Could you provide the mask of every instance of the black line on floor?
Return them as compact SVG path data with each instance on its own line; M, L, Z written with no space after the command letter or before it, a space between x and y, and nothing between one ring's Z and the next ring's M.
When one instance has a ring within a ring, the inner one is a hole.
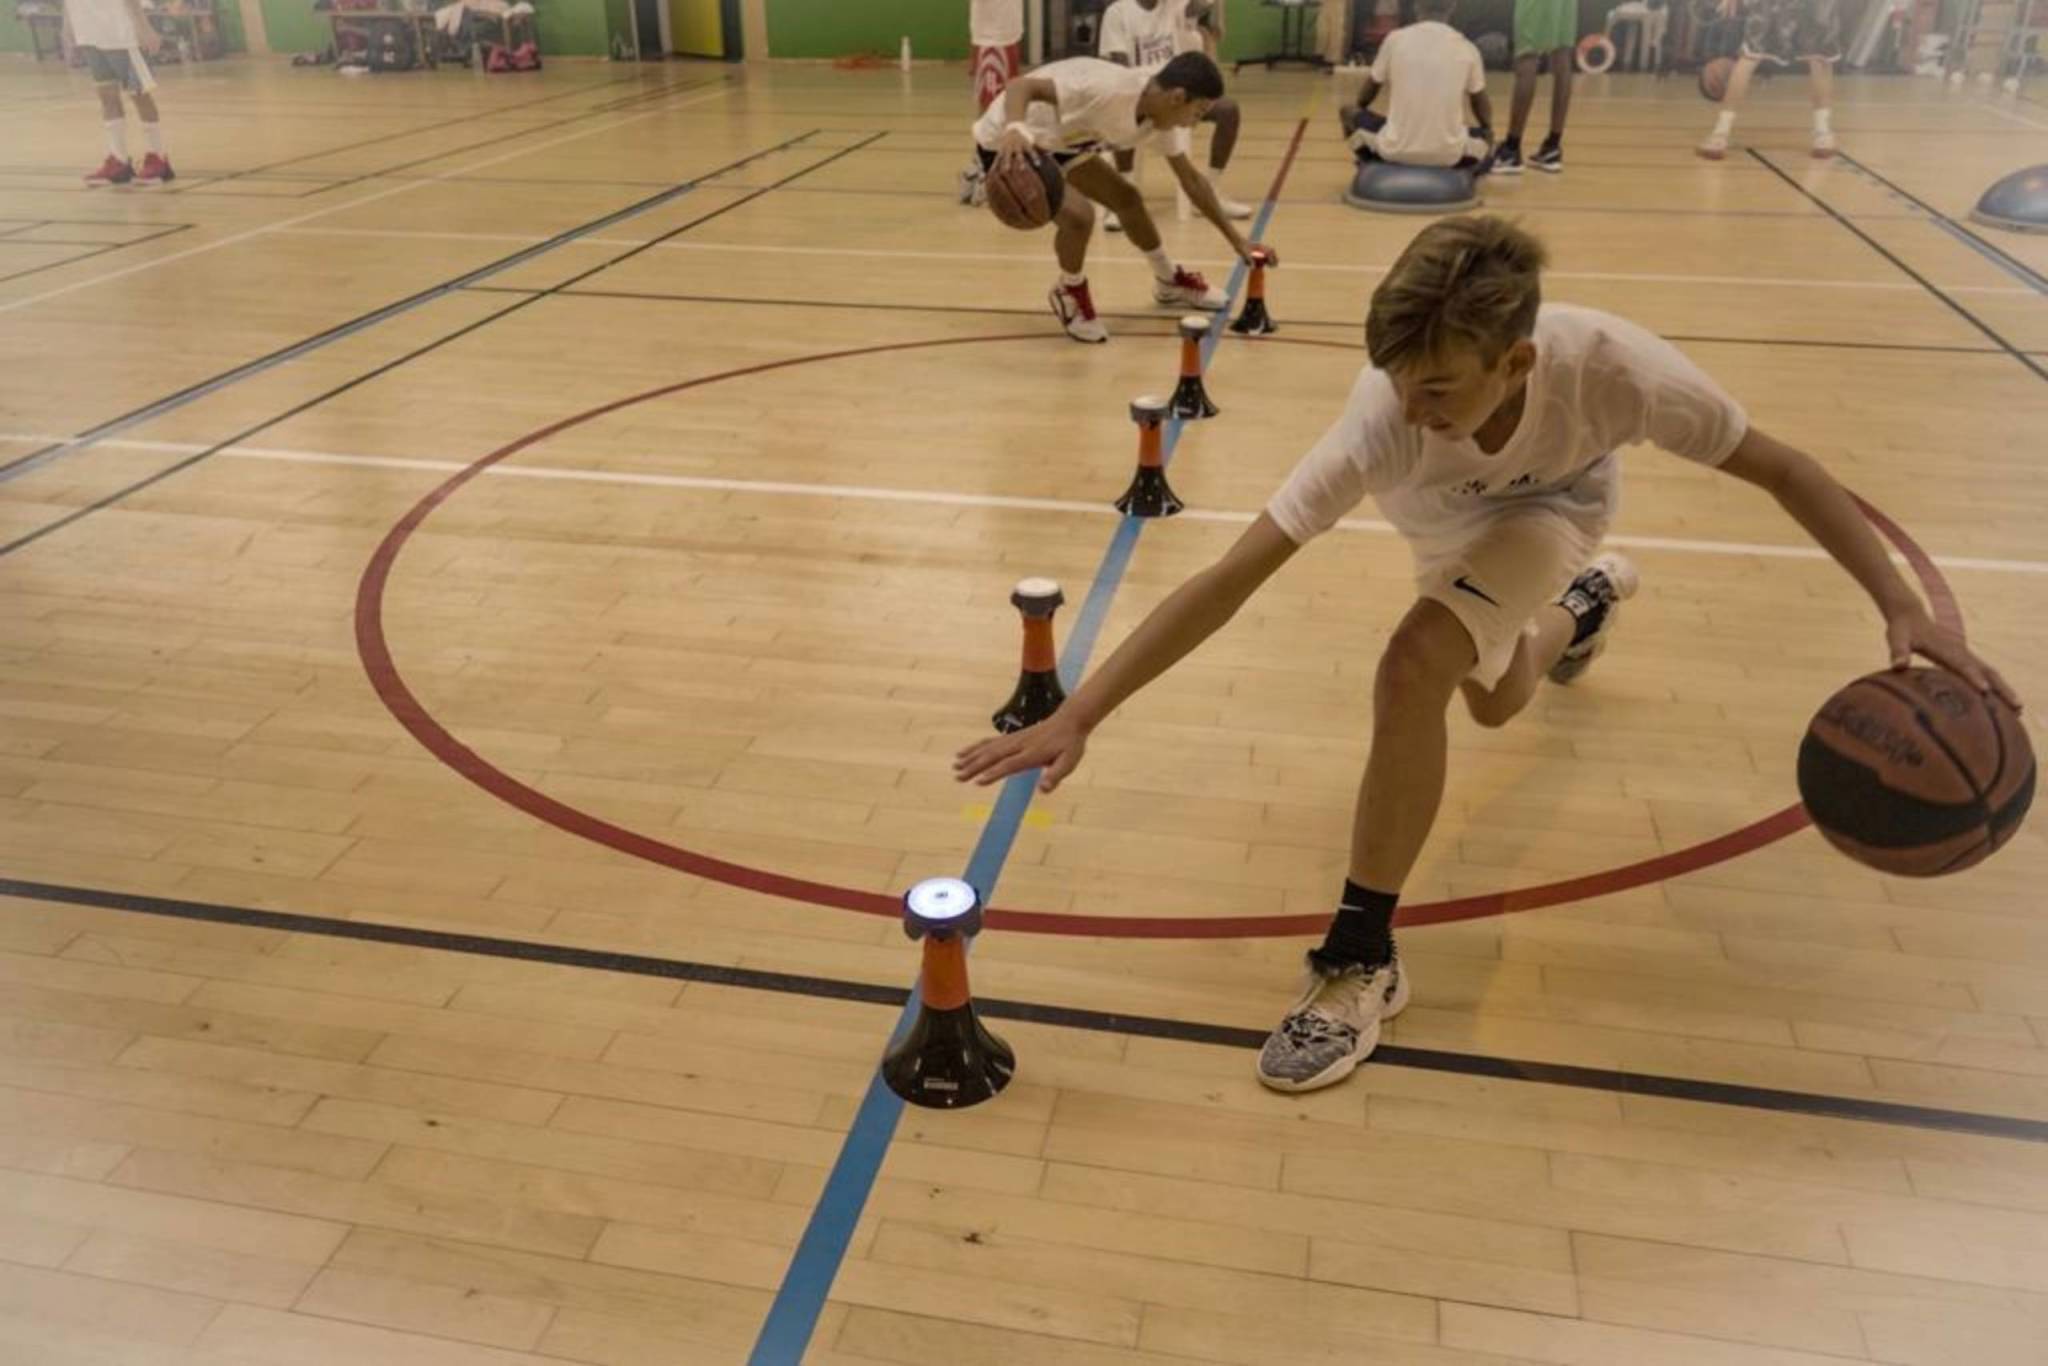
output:
M1976 250L1990 258L2042 294L2048 294L2048 277L1967 226L1848 154L1843 152L1840 157L1845 163L1919 209L1953 235L1963 239Z
M2039 378L2048 381L2048 370L1950 295L1941 289L1827 202L1802 185L1757 149L1751 146L1747 152L1800 193L1822 208L1841 225L1995 343Z
M308 915L0 877L0 896L215 923L784 994L901 1008L910 993L902 987L499 937ZM1368 1064L1839 1119L2048 1144L2048 1120L1528 1060L1382 1044ZM1124 1036L1144 1037L1253 1051L1264 1044L1266 1033L1250 1028L996 998L976 998L977 1011L985 1017Z
M97 425L62 442L43 447L0 466L1 483L102 438L163 415L247 377L272 368L531 259L577 237L590 234L695 189L704 182L805 140L806 133L634 202L628 206L562 232L489 263L202 380L161 399Z
M683 294L642 291L589 289L557 290L559 297L728 305L835 309L888 312L1037 317L1049 316L1043 308L891 303ZM1770 347L1779 346L1834 349L2001 356L2009 353L2000 347L1732 336L1703 334L1660 334L1670 341ZM1362 332L1363 319L1325 320L1287 317L1281 325ZM1111 320L1167 323L1173 321L1172 309L1155 312L1099 311L1099 316ZM523 294L544 292L512 286L476 285L467 292Z
M555 121L507 132L469 144L342 178L296 195L278 198L306 199L405 170L512 141L536 132L548 131L590 119L626 111L641 105L657 105L675 96L727 83L726 77L718 77L703 81L679 85L649 94L638 95Z
M0 545L0 558L12 553L208 459L227 448L392 371L576 283L593 276L780 187L770 186L715 209L628 251L578 273L544 291L537 292L369 370L236 433L39 528ZM785 178L790 181L817 170L859 149L858 145L845 148ZM740 164L783 150L779 147L750 155ZM607 224L628 211L598 221ZM679 185L673 193L680 194L688 187ZM1 475L12 466L0 466Z
M639 76L635 73L537 99L436 122L431 124L366 138L356 142L292 156L277 161L201 179L196 186L216 184L307 161L337 155L390 141L433 133L449 127L482 119L501 117L506 114L607 89L616 85L638 82ZM553 124L537 125L543 128L557 126ZM245 118L249 111L241 111Z
M0 276L0 284L83 262L112 252L146 244L189 229L193 224L170 225L147 236L123 242L103 244L90 244L80 243L76 245L95 245L97 249L80 253L63 259ZM31 239L18 245L39 245Z

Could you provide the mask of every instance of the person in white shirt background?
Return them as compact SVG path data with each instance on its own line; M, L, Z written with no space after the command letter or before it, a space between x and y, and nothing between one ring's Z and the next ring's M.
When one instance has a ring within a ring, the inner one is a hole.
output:
M1157 145L1195 207L1216 227L1240 259L1250 261L1254 247L1234 226L1204 175L1189 161L1189 130L1225 92L1221 72L1206 54L1188 51L1154 70L1123 67L1088 56L1050 63L1012 81L973 127L975 154L985 175L1014 172L1034 152L1048 154L1064 175L1066 191L1055 216L1055 251L1062 271L1047 299L1070 339L1090 343L1105 343L1109 336L1096 311L1084 271L1095 216L1091 201L1120 216L1129 242L1145 256L1154 273L1153 301L1164 306L1218 311L1228 306L1227 294L1172 260L1137 188L1101 158L1101 151ZM1278 265L1277 252L1260 248L1265 264Z
M1212 43L1220 34L1221 0L1115 0L1103 13L1098 39L1098 55L1104 59L1142 70L1156 70L1182 52L1205 52L1213 58ZM1249 205L1231 198L1222 190L1221 179L1229 163L1241 128L1241 111L1235 101L1226 96L1213 102L1201 121L1214 127L1206 172L1221 206L1234 219L1249 219L1253 211ZM1136 152L1119 149L1114 156L1117 170L1129 179L1136 169ZM1110 231L1122 231L1119 216L1107 213L1104 226Z
M1476 46L1447 23L1455 0L1416 0L1417 21L1394 31L1382 43L1353 108L1343 111L1343 122L1351 145L1361 160L1377 159L1419 166L1483 168L1492 137L1491 106L1485 91L1485 67ZM1381 92L1388 93L1388 113L1381 117L1369 108ZM1466 122L1467 99L1471 104L1472 124Z
M92 186L136 183L146 187L162 186L175 178L165 147L154 93L156 83L144 55L158 52L162 41L140 8L139 0L65 0L65 19L96 85L109 149L104 163L84 178ZM132 96L148 150L139 171L129 158L122 90Z

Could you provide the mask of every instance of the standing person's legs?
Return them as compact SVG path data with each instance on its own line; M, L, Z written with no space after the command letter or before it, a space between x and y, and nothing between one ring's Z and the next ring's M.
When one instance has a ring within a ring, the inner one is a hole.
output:
M1553 82L1551 117L1548 141L1555 143L1561 140L1565 128L1572 93L1575 68L1575 48L1568 47L1554 50L1550 56L1550 70Z
M125 116L121 87L125 68L116 54L92 47L82 47L80 51L94 80L106 141L107 154L102 163L85 177L87 185L123 184L132 179L133 171L127 147Z
M1377 1044L1380 1024L1406 1005L1408 983L1394 950L1391 924L1400 896L1426 842L1442 801L1448 745L1445 709L1460 689L1481 724L1500 725L1526 706L1540 679L1577 651L1579 669L1596 649L1613 601L1633 591L1634 575L1616 560L1615 583L1599 567L1584 569L1600 530L1545 506L1500 515L1461 549L1419 567L1419 598L1390 637L1375 676L1373 739L1354 811L1347 881L1324 943L1310 954L1310 977L1299 999L1262 1049L1257 1072L1275 1090L1307 1090L1331 1084L1349 1073Z
M1508 132L1496 151L1493 170L1498 174L1519 174L1523 165L1521 142L1533 104L1541 56L1534 52L1518 52L1515 58L1515 83L1511 101L1510 123ZM1517 0L1516 10L1518 19L1523 5L1528 0Z
M1837 143L1831 127L1831 112L1833 85L1833 59L1815 56L1808 58L1813 112L1812 154L1819 158L1833 157L1837 149Z
M1758 56L1746 52L1734 61L1713 130L1697 149L1698 155L1713 160L1718 160L1725 156L1733 124L1760 60Z
M1119 174L1136 186L1136 151L1127 149L1116 149L1113 153L1114 163ZM1104 213L1104 226L1107 231L1120 233L1124 230L1119 215L1112 210Z

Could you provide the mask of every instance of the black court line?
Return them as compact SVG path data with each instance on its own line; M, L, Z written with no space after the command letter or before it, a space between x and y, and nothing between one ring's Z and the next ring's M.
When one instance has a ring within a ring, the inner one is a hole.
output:
M78 243L74 244L94 246L96 250L87 251L55 261L0 276L0 283L21 279L47 271L66 267L116 251L143 245L191 229L191 224L166 225L161 230L144 237L116 243ZM40 243L31 240L9 245L65 245L62 243Z
M587 120L627 111L642 105L655 105L677 95L728 83L728 78L720 76L708 80L675 86L650 94L638 95L558 120L505 132L469 144L342 178L293 196L270 196L275 198L307 199L402 171L509 142L533 133L549 131Z
M554 944L94 889L0 877L0 896L360 941L899 1008L910 991L894 986ZM2048 1144L2048 1120L1502 1057L1382 1044L1369 1064L1744 1108ZM983 1016L1103 1033L1251 1050L1264 1044L1267 1033L1250 1028L977 996L976 1007Z
M578 237L589 235L689 192L705 182L801 142L811 135L808 131L764 151L750 155L688 181L680 183L592 221L567 230L490 263L329 328L317 334L251 360L59 442L0 465L0 483L14 479L104 437L123 431L186 405L252 375L265 371L536 257Z
M718 304L894 312L1048 317L1048 310L1019 307L888 303L585 289L559 291L561 297L630 300L698 304ZM1779 346L1833 349L2001 356L2008 353L1999 347L1729 336L1708 334L1658 334L1671 341L1766 347ZM1281 320L1283 326L1362 332L1363 319L1337 320L1303 319L1290 316ZM1173 321L1170 312L1119 312L1098 310L1098 316L1112 320L1165 323ZM543 292L511 286L476 285L467 292L521 294Z
M1993 242L1850 155L1839 153L1841 160L1900 198L1914 205L1949 233L1963 240L1975 250L2028 284L2039 293L2048 294L2048 277Z
M506 114L604 90L620 84L639 81L637 73L614 78L577 89L469 115L441 120L435 123L368 138L318 151L301 154L253 167L201 179L199 184L217 184L304 161L323 158L399 139L435 132L444 128L481 119L500 117ZM237 111L240 117L249 117L251 110Z
M606 261L586 269L547 289L529 294L510 305L377 366L236 433L35 530L0 545L1 558L211 458L223 450L403 366L446 345L619 264L659 244L781 187L770 186L735 200ZM793 181L861 149L858 144L844 148L786 178ZM750 155L750 161L783 149L777 148ZM612 222L628 211L622 211L600 222ZM10 467L0 466L0 475ZM674 195L688 187L678 187Z
M2048 382L2048 370L1950 295L1937 286L1827 202L1808 190L1756 148L1750 147L1747 152L1800 193L1825 210L1828 215L1996 344L2001 349L2041 379Z

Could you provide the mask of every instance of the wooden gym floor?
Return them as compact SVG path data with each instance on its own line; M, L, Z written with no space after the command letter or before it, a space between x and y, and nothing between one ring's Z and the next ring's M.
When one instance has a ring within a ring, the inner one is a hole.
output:
M1416 223L1346 209L1328 77L1250 73L1232 189L1257 201L1308 119L1268 232L1276 343L1224 341L1209 386L1225 412L1180 440L1171 477L1192 508L1105 570L1106 618L1083 611L1129 473L1128 398L1171 382L1171 320L1149 307L1141 262L1098 242L1094 286L1117 336L1105 349L1063 340L1044 311L1045 239L1004 232L951 197L967 124L959 68L844 72L553 63L541 77L356 80L238 60L167 72L161 97L181 180L158 193L81 189L99 124L83 76L23 62L0 69L0 1360L35 1363L722 1363L747 1359L774 1305L822 1364L1397 1363L1399 1366L2022 1366L2048 1360L2048 843L2035 822L1977 870L1934 883L1881 878L1830 852L1787 808L1805 716L1839 683L1883 662L1873 613L1758 494L1650 451L1633 452L1622 530L1646 575L1613 646L1586 681L1497 733L1454 717L1452 789L1409 899L1416 989L1382 1060L1339 1088L1300 1099L1265 1093L1248 1047L1279 1017L1307 934L1330 905L1365 739L1378 642L1408 600L1401 546L1368 521L1333 533L1208 648L1125 709L1054 799L995 813L946 758L1009 692L1018 659L1009 585L1051 575L1069 599L1059 634L1102 628L1097 657L1190 570L1219 552L1340 406L1366 298ZM2021 692L2048 708L2048 486L2041 474L2048 240L1996 235L1994 251L1939 218L2012 169L2048 161L2048 107L1925 81L1845 79L1836 122L1849 157L1806 158L1803 82L1762 86L1719 166L1688 149L1711 119L1686 78L1582 81L1563 174L1488 188L1551 242L1551 297L1610 307L1673 337L1745 400L1756 422L1818 454L1932 559L1927 575ZM1016 829L973 966L1016 1083L994 1103L902 1114L871 1190L854 1154L828 1192L916 951L874 913L912 881L961 872L987 830ZM1213 234L1174 220L1156 162L1144 168L1172 244L1229 274Z

